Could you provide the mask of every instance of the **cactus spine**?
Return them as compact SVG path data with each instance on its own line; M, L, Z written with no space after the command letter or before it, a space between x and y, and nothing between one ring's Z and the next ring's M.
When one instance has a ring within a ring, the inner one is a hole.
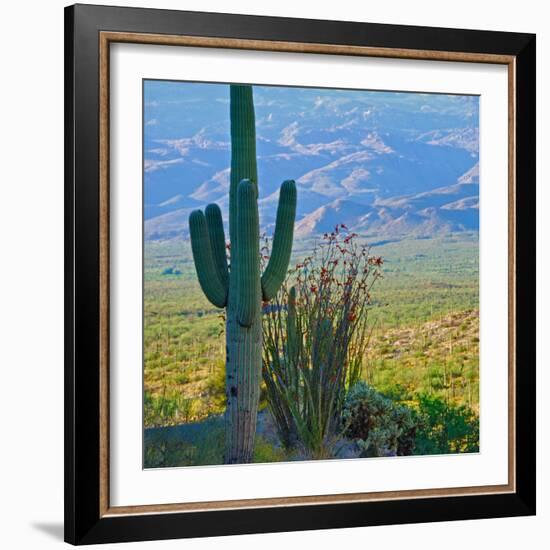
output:
M229 204L229 228L231 247L231 262L228 268L221 211L216 204L207 205L204 213L199 210L191 213L189 223L193 256L199 282L204 293L213 305L226 308L226 366L225 463L246 463L252 460L261 381L262 347L261 303L274 297L285 277L291 253L296 206L296 187L294 181L284 181L280 190L272 252L264 273L260 274L258 201L258 180L256 158L255 118L251 86L230 85L231 148L231 166Z

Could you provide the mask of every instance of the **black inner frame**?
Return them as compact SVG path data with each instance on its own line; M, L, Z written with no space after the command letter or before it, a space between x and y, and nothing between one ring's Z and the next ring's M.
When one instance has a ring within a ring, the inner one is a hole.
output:
M65 7L65 540L73 544L84 544L271 532L531 515L535 514L535 184L536 179L535 154L535 35L530 34L284 18L85 5ZM99 494L99 173L99 31L167 34L440 51L510 55L516 59L516 262L516 470L516 493L276 507L100 517Z

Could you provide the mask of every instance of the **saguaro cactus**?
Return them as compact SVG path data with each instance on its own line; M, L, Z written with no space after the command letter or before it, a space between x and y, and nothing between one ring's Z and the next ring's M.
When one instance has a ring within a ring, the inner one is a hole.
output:
M294 181L288 180L281 185L271 257L263 274L260 273L258 199L258 182L256 158L255 120L252 86L230 85L231 148L231 166L229 203L230 263L228 267L221 211L216 204L207 205L204 213L198 209L190 214L189 223L193 255L199 283L208 300L217 307L226 307L226 389L227 405L225 417L226 433L224 462L229 464L250 462L252 458L261 380L262 346L261 305L274 297L285 277L291 253L296 207L296 187Z

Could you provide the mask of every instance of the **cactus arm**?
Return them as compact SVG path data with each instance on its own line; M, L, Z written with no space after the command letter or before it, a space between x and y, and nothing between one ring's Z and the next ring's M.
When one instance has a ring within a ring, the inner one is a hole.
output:
M252 326L255 316L259 314L261 293L260 286L259 263L259 227L256 185L250 180L244 178L239 185L237 199L237 239L239 244L237 249L236 260L238 264L237 291L237 318L240 325L246 327Z
M230 188L229 201L230 205L229 224L230 238L233 251L238 247L237 228L237 192L240 182L244 179L252 180L257 190L258 177L257 173L256 150L255 119L252 85L230 85L230 92L231 153Z
M192 251L198 279L201 287L208 300L214 305L221 308L226 305L227 297L227 289L222 284L219 278L211 249L206 219L202 211L196 210L191 213L189 219L189 223Z
M269 301L275 296L281 285L286 275L290 259L293 239L294 223L296 211L296 187L295 182L291 180L287 180L281 186L279 198L272 252L267 266L261 278L262 293L264 301Z
M210 204L205 208L205 213L210 245L215 266L216 266L218 277L222 285L227 291L229 284L229 278L227 260L225 237L221 211L217 204Z

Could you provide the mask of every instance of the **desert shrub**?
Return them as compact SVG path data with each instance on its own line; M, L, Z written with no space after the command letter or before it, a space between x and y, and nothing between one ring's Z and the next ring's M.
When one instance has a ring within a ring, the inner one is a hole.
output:
M193 413L193 400L186 398L176 389L168 389L164 386L160 395L155 395L148 391L145 391L144 398L144 424L146 427L159 426L189 421Z
M475 412L465 405L456 405L438 397L420 393L418 400L417 425L418 423L415 454L442 454L479 451L479 420Z
M226 400L225 387L225 363L223 359L219 359L212 367L212 371L206 382L206 398L212 402L211 408L214 410L224 410Z
M348 233L344 225L339 225L316 246L310 255L292 269L275 300L264 308L264 361L263 376L266 387L266 398L283 445L288 448L299 447L306 456L313 458L327 458L333 455L334 444L341 434L341 415L346 391L360 378L370 335L367 315L370 304L370 290L380 275L381 259L370 255L368 247L357 242L357 235Z
M280 462L285 460L286 455L283 448L274 446L272 443L262 436L257 435L255 439L253 458L253 463L261 463Z
M361 456L367 457L396 456L409 455L413 453L417 426L414 412L407 407L394 402L374 389L361 380L349 390L345 400L342 417L346 436L356 440L362 451Z

